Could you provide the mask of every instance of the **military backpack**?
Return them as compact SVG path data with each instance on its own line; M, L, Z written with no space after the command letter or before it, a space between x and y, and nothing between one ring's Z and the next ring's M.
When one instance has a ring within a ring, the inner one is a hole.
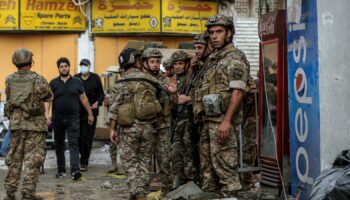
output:
M157 93L159 92L155 86L148 80L143 78L126 78L118 81L117 83L127 82L127 91L123 91L123 99L122 104L118 106L118 124L122 126L129 126L133 124L135 119L145 121L155 119L159 115L162 110L162 106L157 99Z

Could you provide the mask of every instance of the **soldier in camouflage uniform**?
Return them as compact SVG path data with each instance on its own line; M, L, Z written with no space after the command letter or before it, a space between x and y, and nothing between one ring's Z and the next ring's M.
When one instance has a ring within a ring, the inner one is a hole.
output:
M204 124L200 140L200 148L202 179L203 183L202 187L203 191L219 193L222 197L228 197L235 196L242 186L239 179L238 166L238 147L236 127L242 123L242 100L246 87L249 64L244 53L239 50L231 43L234 32L234 28L232 20L222 15L215 15L210 17L206 24L214 50L208 58L206 64L207 70L203 78L200 88L196 91L195 100L198 112L202 113L202 117Z
M107 170L107 173L116 173L118 172L117 159L118 151L118 147L116 143L110 142L109 154L111 159L111 164L112 164L111 168ZM115 97L110 94L106 94L108 95L105 95L104 101L103 103L105 107L109 110L111 103L111 102L114 98Z
M120 67L125 70L122 75L122 79L118 81L113 90L113 100L108 114L110 121L110 140L115 143L119 140L120 148L123 149L122 161L123 167L128 178L128 184L130 192L130 199L143 200L149 192L150 179L148 166L151 161L151 156L153 147L155 140L154 135L156 131L154 125L162 109L158 101L156 101L158 90L162 89L158 81L152 77L141 72L140 60L141 52L135 49L128 48L121 53L119 57ZM116 127L120 126L117 133Z
M193 131L193 125L192 121L193 117L192 106L192 102L183 103L181 112L179 112L179 106L175 108L175 115L172 120L175 121L177 117L177 123L173 122L173 126L174 131L173 135L172 154L172 169L174 176L174 184L175 188L189 181L195 181L196 170L194 162L194 149L195 145ZM186 53L181 50L173 53L171 57L173 64L174 72L177 78L178 84L178 94L185 95L187 89L191 89L189 85L191 77L189 76L188 71L190 64L190 56ZM189 93L186 95L190 95Z
M195 91L198 90L201 84L204 75L207 69L206 65L205 63L207 59L211 52L211 50L208 40L209 42L209 35L207 31L205 33L196 35L193 42L195 49L195 56L192 57L191 61L190 74L194 73L193 82L192 84L194 89L192 90L191 90L190 94L187 99L184 100L186 101L192 101L195 97ZM193 107L194 117L194 122L195 124L200 121L197 111L194 109L197 107ZM180 95L181 100L183 100L183 96Z
M195 49L195 56L192 57L190 63L191 63L188 74L193 79L192 83L192 87L188 95L188 96L183 95L179 95L179 102L184 104L190 102L192 102L195 97L195 91L199 88L204 74L205 74L206 70L205 66L205 62L211 51L210 47L208 45L209 35L207 31L205 33L196 35L193 42ZM195 109L195 106L193 106L192 132L192 137L191 137L193 148L193 157L195 168L196 168L195 181L200 183L200 177L199 179L200 169L199 143L200 134L203 126L203 123Z
M155 137L155 154L159 169L161 188L164 196L172 187L171 171L170 162L171 148L170 137L171 115L170 110L172 106L172 99L170 95L165 91L161 91L158 97L158 100L161 104L163 109L161 113L158 117L155 126L156 130ZM160 73L160 68L161 60L163 56L159 50L150 48L144 51L142 55L143 63L143 68L145 69L145 73L151 75L163 84L167 84L171 81L169 77Z
M168 59L163 62L163 67L164 67L166 71L165 70L165 75L170 78L173 76L173 64L171 59Z
M35 195L36 187L41 166L43 165L46 153L45 148L45 141L48 128L48 110L49 104L52 100L52 94L47 81L45 78L30 70L33 62L32 58L33 54L28 50L23 48L15 51L12 58L13 64L17 66L18 71L10 75L6 79L6 98L7 102L5 108L5 113L10 121L10 128L11 132L10 147L5 161L8 167L8 173L5 179L6 199L15 199L15 195L20 179L23 162L24 164L25 172L22 187L22 199L42 199Z

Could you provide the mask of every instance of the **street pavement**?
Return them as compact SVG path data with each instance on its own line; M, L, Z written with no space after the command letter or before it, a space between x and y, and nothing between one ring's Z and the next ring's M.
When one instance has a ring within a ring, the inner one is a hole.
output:
M115 174L108 174L106 173L111 167L108 145L100 141L94 142L94 147L91 154L88 171L82 173L82 178L77 181L72 181L70 174L68 173L65 178L55 179L56 169L56 158L54 150L48 150L47 152L44 169L44 174L40 175L37 187L37 193L46 200L127 200L129 197L128 189L126 184L127 180L125 176L121 173ZM7 167L4 162L4 159L0 159L0 199L4 199L5 193L3 182L7 173ZM272 197L270 194L271 192L269 188L267 192L262 192L261 197L253 199L270 200L276 199L276 192L274 189ZM155 200L159 199L160 192L153 192L147 197L152 200ZM69 152L65 151L67 172L69 172ZM157 175L154 175L154 181L152 185L159 186ZM120 159L118 156L118 168L122 171ZM17 194L19 200L21 196L20 191L20 184ZM238 198L241 199L251 199L253 198ZM232 200L236 198L229 198Z
M65 178L57 179L55 178L56 170L56 157L53 150L48 150L45 162L44 174L40 175L37 187L37 193L41 196L48 200L91 200L128 199L129 195L126 183L126 178L124 175L110 174L105 173L110 169L111 163L107 146L100 145L92 150L90 165L87 172L82 172L82 179L77 181L72 181L69 172ZM0 179L1 183L0 190L0 199L5 198L5 192L3 182L7 173L7 166L6 168L3 158L0 161ZM66 150L67 173L69 170L69 154ZM19 187L17 194L19 200L21 196Z

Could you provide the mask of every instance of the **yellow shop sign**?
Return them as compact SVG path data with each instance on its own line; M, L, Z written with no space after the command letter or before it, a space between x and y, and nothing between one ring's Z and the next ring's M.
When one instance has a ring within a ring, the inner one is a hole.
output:
M126 0L122 1L110 0L93 0L92 3L92 32L97 33L123 33L156 32L160 32L160 0Z
M21 0L20 12L21 20L20 30L30 30L53 31L85 31L86 25L85 18L82 13L79 6L77 6L70 0ZM85 13L85 8L83 5L82 9Z
M209 17L217 13L217 3L210 1L201 1L179 0L170 0L168 1L162 1L162 32L171 33L186 33L195 34L204 32L206 30L205 23Z
M19 9L19 0L0 0L0 30L18 30L19 28L19 21L18 17Z

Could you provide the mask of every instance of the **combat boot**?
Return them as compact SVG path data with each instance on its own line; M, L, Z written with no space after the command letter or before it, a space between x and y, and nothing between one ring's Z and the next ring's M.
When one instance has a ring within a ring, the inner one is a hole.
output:
M109 173L117 173L118 171L117 163L116 159L113 159L112 162L112 167L106 172Z

